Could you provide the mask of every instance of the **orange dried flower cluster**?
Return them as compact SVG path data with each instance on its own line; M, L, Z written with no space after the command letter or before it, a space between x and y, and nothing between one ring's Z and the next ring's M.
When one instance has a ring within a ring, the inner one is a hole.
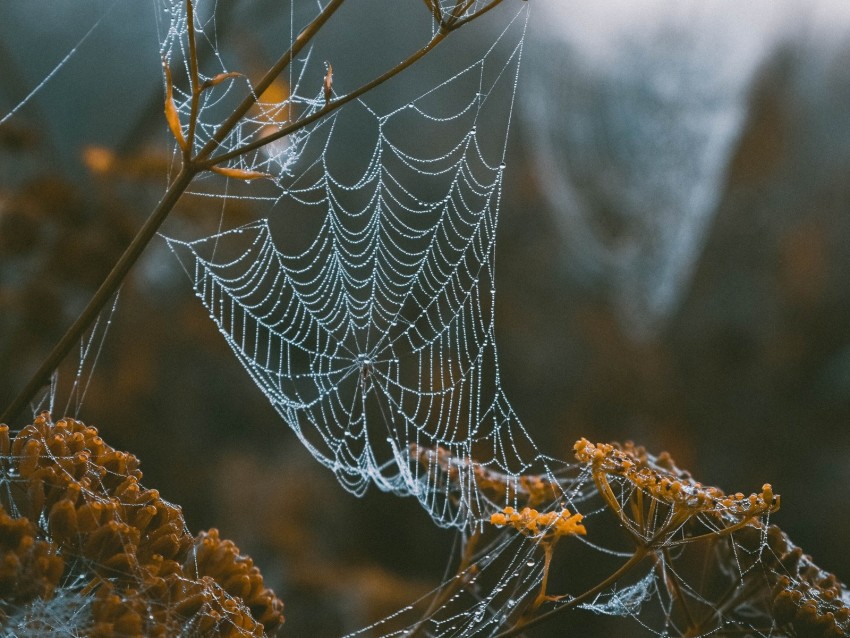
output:
M657 457L650 454L642 447L627 442L623 447L616 443L604 443L594 444L583 438L573 446L578 461L591 465L594 476L603 474L622 476L630 483L644 492L660 500L701 511L716 510L738 516L754 517L777 510L779 506L779 495L774 495L770 484L765 484L760 492L746 496L741 493L727 495L717 487L706 486L692 479L689 473L678 468L666 451Z
M558 511L540 512L527 506L518 512L512 507L505 507L502 512L491 514L490 523L497 526L512 526L526 536L537 537L546 537L551 539L571 535L586 535L586 529L582 523L583 515L578 513L572 514L566 509Z
M64 570L64 560L57 554L55 546L48 542L37 538L37 529L27 518L11 518L4 509L0 506L0 610L3 603L15 605L28 602L37 597L45 598L51 596L58 584Z
M53 423L45 412L10 441L8 426L0 426L0 460L9 478L6 495L24 523L51 540L47 544L73 568L91 576L93 624L88 633L95 636L168 636L190 626L194 636L260 636L283 623L282 602L265 586L258 569L229 541L221 541L215 529L195 539L187 532L181 509L162 500L157 491L141 487L138 458L108 446L94 428L68 418ZM46 530L38 530L28 521L46 520Z
M562 493L559 485L545 476L536 474L526 474L516 477L487 468L468 457L455 456L448 450L439 446L431 448L413 443L409 447L410 456L426 467L436 464L444 472L451 483L457 484L464 480L464 474L471 476L480 491L497 501L513 501L518 499L530 507L551 502L557 499Z
M229 596L241 600L250 610L254 618L268 629L273 629L283 622L282 603L271 590L265 587L262 575L250 557L241 555L237 546L230 540L220 539L218 530L213 529L199 534L183 569L191 565L196 567L198 577L206 579L211 577Z
M794 635L821 638L832 638L850 635L850 608L847 601L847 589L834 575L821 569L776 526L770 526L767 531L767 544L771 551L767 557L771 569L769 573L776 575L772 593L772 608L774 619L778 625L793 627Z
M539 543L544 555L543 570L538 594L525 611L530 615L546 602L560 600L563 596L552 596L547 593L548 581L555 546L562 537L577 535L586 535L586 530L582 522L583 517L580 513L571 514L566 508L544 512L540 512L528 506L519 511L512 507L506 507L501 511L491 515L490 523L499 527L510 526L523 535L533 539Z
M714 536L731 533L747 525L761 525L759 520L763 516L779 509L779 498L768 483L764 485L761 492L746 496L741 493L728 495L718 488L704 485L692 479L690 474L678 468L667 453L654 457L644 449L629 443L625 445L601 443L594 444L583 438L573 446L577 459L587 465L600 494L628 532L633 536L639 546L661 547L698 515L709 515L714 522L704 532Z

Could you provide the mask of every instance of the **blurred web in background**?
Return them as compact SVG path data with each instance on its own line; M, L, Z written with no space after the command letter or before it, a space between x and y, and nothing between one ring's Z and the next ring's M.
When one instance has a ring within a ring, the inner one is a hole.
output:
M520 93L524 122L534 142L532 154L542 187L565 244L564 267L594 286L604 286L618 311L624 331L638 341L654 337L662 329L687 290L718 205L730 161L746 121L752 78L810 11L793 3L779 8L768 2L755 2L732 12L706 3L608 3L548 3L540 6L539 36L531 47L527 90Z

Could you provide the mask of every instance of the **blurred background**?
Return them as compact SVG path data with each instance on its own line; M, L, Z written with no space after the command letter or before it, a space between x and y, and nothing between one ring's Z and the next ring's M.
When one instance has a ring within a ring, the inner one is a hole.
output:
M716 3L533 0L508 158L498 249L497 335L505 391L543 452L569 459L575 439L635 441L671 455L702 482L747 493L770 481L783 500L774 520L821 565L849 582L850 562L844 544L850 536L850 28L850 8L841 1ZM416 502L372 492L356 500L308 455L233 358L163 240L155 240L126 283L79 415L111 444L140 456L146 484L182 506L193 531L215 526L253 557L287 605L285 635L336 636L383 617L435 586L446 567L432 557L450 555L453 533L435 528ZM0 402L7 405L89 298L165 188L173 158L162 116L161 7L153 3L35 1L0 7L0 119L12 110L76 47L75 53L0 129ZM409 16L425 12L420 2L396 11L395 2L376 0L339 15L320 43L355 74L383 70L388 52L410 51ZM233 67L255 75L280 52L282 27L268 18L277 3L261 0L251 4L223 4L217 19L218 46ZM216 232L223 205L207 198L184 197L163 232L194 237ZM477 57L518 3L457 34L446 55ZM421 91L441 80L439 69L424 64L384 91ZM269 215L265 205L240 200L227 204L228 226ZM581 635L595 635L596 619L585 616ZM358 24L380 35L357 42ZM77 362L72 356L62 378L73 379ZM56 411L66 406L60 387Z

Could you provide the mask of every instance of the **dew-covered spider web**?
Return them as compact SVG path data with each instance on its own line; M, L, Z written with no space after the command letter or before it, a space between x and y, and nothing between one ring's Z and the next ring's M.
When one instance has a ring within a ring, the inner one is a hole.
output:
M241 161L239 168L267 171L276 163L278 221L265 219L190 242L169 241L193 279L193 286L232 350L271 403L312 454L351 491L361 495L370 484L399 494L416 496L440 525L467 526L472 512L487 513L506 504L507 488L497 504L477 490L470 465L454 463L450 469L438 458L477 459L481 467L518 479L537 454L501 387L494 334L495 242L507 139L525 26L525 12L518 12L476 60L421 94L387 109L359 99L344 111L306 129L286 146L286 160L258 155ZM312 211L316 230L301 251L282 248L288 206ZM359 172L335 163L353 121L367 131L355 153L365 158ZM295 94L284 107L305 117L326 104L322 93L305 98ZM242 129L233 145L252 137ZM244 127L269 126L261 119Z

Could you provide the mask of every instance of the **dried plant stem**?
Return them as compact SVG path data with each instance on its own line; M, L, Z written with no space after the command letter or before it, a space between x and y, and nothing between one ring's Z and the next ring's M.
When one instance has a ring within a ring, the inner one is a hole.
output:
M228 152L215 156L201 163L202 168L208 168L258 149L267 144L287 136L296 131L326 116L333 111L364 94L402 72L435 48L450 33L441 31L437 33L427 45L385 73L360 87L354 91L338 99L329 101L324 107L308 116L280 129L269 135Z
M252 90L218 129L211 139L198 153L196 157L201 160L206 158L216 149L262 95L272 84L279 75L315 36L321 28L346 0L331 0L309 25L302 30L290 47L254 86ZM293 124L288 134L307 125L313 121L302 120ZM258 148L276 139L270 136L258 140L254 148ZM201 168L207 168L227 158L221 157L216 161ZM245 148L239 155L250 150ZM322 109L328 111L334 109Z
M441 27L428 43L424 47L381 75L350 93L329 102L324 107L310 115L279 130L272 134L225 153L213 157L201 162L201 168L208 168L258 149L267 144L287 136L299 129L327 115L338 108L370 91L407 69L430 52L452 32L469 22L499 5L504 0L493 0L475 13L451 23L441 23ZM204 158L206 148L199 153L199 157ZM261 92L258 87L257 93Z
M699 630L703 623L696 621L690 607L687 598L686 592L683 590L679 575L669 567L672 563L672 559L669 548L665 547L662 551L663 560L658 559L657 567L669 590L671 589L688 623L688 628L685 634L686 637L699 635L694 632Z
M184 165L191 162L198 116L201 93L196 38L194 23L194 12L192 0L186 0L190 71L189 75L192 92L187 143L183 157Z
M184 167L171 184L163 197L100 286L88 304L31 378L29 382L0 417L0 422L7 423L15 417L49 379L53 372L82 336L120 286L130 269L134 264L196 174L194 170Z

